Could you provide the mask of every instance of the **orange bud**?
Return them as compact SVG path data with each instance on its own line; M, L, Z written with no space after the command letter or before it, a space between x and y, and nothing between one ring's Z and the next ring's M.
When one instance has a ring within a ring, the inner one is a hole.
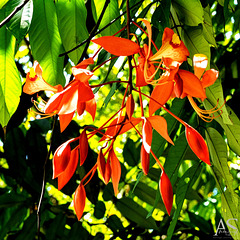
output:
M78 220L80 220L82 216L85 206L86 196L86 194L84 186L80 183L80 184L76 190L74 196L74 207Z
M186 130L185 128L186 138L187 140L189 145L192 150L200 160L201 160L209 165L211 165L209 157L209 153L208 148L202 136L193 128L189 125L186 124Z
M160 192L163 200L163 202L165 206L168 213L168 215L170 215L172 207L173 201L173 193L172 186L170 180L164 170L163 171L160 178L159 185Z

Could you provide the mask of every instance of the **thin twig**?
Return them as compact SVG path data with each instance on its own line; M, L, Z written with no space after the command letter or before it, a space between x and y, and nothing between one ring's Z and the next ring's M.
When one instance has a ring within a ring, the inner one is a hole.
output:
M127 11L124 11L124 12L114 19L109 23L102 28L95 32L96 33L92 36L90 36L85 40L83 41L73 48L68 51L65 52L60 54L59 57L65 56L66 55L77 49L83 45L91 40L93 36L94 36L100 33L115 22L119 19L124 15L125 15ZM138 5L144 1L141 1L137 3L130 8L131 9L135 8Z
M52 152L52 147L53 135L55 127L57 120L57 115L55 115L54 118L52 130L52 132L51 136L49 149L44 163L43 170L43 177L41 193L38 205L37 212L37 235L39 240L40 238L40 228L41 214L40 209L41 211L42 201L44 196L46 184L46 166L50 156L51 150Z
M106 0L101 13L98 20L96 24L90 33L89 37L86 42L86 44L80 59L79 59L78 63L79 63L83 60L85 56L90 43L90 41L94 36L95 35L98 28L101 22L105 12L110 2L110 0Z
M23 2L16 7L15 8L0 24L0 28L2 27L12 19L13 16L14 18L14 15L24 7L29 1L30 0L24 0Z

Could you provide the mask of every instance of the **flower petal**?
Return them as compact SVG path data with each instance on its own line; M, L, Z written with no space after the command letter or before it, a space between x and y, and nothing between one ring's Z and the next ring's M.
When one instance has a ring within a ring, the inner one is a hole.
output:
M209 153L208 148L203 138L199 133L198 131L197 131L193 128L190 125L186 124L186 130L185 128L186 138L187 140L189 145L192 150L200 160L201 160L209 165L211 165L209 157Z
M105 49L105 50L114 55L119 56L127 56L135 54L139 52L140 50L140 48L138 44L132 41L127 39L114 36L105 36L92 40L91 41L99 45Z
M193 57L194 74L200 79L208 64L208 60L206 55L202 54L195 54Z
M67 167L63 173L58 176L58 190L60 190L66 185L73 175L76 170L78 164L79 156L79 150L80 149L76 148L71 151L70 161L69 159L69 165L68 163Z
M71 112L73 113L59 115L60 127L60 131L63 132L69 124L71 121L74 115L74 112Z
M203 88L209 87L210 86L215 83L216 79L217 80L219 73L217 70L211 69L209 70L207 70L203 75L201 81Z
M171 96L173 89L174 84L173 81L168 81L170 82L165 82L167 83L157 85L153 90L152 95L151 93L151 98L149 102L149 114L150 116L153 115L154 112L160 108L161 108L161 105L163 105L168 101Z
M144 120L142 132L142 137L143 145L147 153L150 153L152 140L152 126L150 122L149 122L147 118L144 118Z
M78 87L78 101L83 102L89 101L90 100L94 98L94 95L91 88L87 85L81 82L79 82Z
M142 143L141 150L141 163L143 172L146 176L148 174L150 161L150 154L146 152L144 145Z
M183 93L185 93L190 96L199 98L204 99L206 98L206 94L199 78L197 78L197 76L190 72L185 70L180 69L177 74L182 79L183 83Z
M164 138L170 143L174 145L173 141L171 139L168 134L167 125L167 121L162 117L157 115L155 116L148 117L148 119L150 122L153 128Z
M173 202L173 192L171 183L167 175L163 169L160 179L159 183L159 187L160 191L163 201L163 202L165 206L169 216L170 216L171 211Z
M76 190L74 196L74 207L78 220L80 220L82 216L85 206L86 196L85 188L84 188L83 184L80 183L80 184Z
M96 110L97 106L95 98L92 99L86 102L86 111L92 116L93 122L95 118Z
M148 60L152 61L157 60L164 58L169 58L180 63L187 60L187 56L189 56L189 52L185 45L184 44L173 30L169 28L165 28L164 31L162 39L162 45L158 52L157 52Z

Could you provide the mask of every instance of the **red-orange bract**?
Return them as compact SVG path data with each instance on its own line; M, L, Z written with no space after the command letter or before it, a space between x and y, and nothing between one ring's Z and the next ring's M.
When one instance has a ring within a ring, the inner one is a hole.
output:
M160 179L159 184L159 186L160 192L165 206L168 213L168 215L170 215L172 207L173 201L173 192L171 183L167 175L163 169Z
M208 148L202 136L193 128L190 125L186 124L185 128L186 138L190 147L197 157L209 165L211 165L209 157L209 153Z
M82 183L80 183L80 184L76 190L74 196L74 207L78 220L80 220L82 216L84 210L86 198L86 192L84 187Z
M139 52L140 48L136 43L130 40L114 36L106 36L102 37L92 40L91 41L99 45L105 49L105 50L114 55L119 56L127 56L135 54Z

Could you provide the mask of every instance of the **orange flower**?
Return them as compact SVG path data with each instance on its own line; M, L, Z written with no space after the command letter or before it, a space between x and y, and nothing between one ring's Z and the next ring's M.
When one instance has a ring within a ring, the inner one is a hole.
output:
M40 91L50 91L57 92L62 90L62 85L52 86L45 81L42 76L42 69L38 62L36 61L34 61L34 65L33 66L27 74L26 79L26 83L24 84L23 91L25 93L31 95Z
M179 70L175 77L175 81L174 92L175 96L183 98L187 96L192 106L196 112L203 120L208 122L213 120L215 117L213 114L220 110L222 108L217 108L217 106L209 110L204 110L199 108L193 99L193 97L199 98L203 101L206 97L205 88L211 86L215 82L218 77L218 71L211 69L204 72L206 68L208 63L207 56L200 54L196 54L193 58L194 74L190 72L183 70Z
M75 75L75 79L66 86L62 91L57 93L51 97L45 107L45 114L59 114L61 132L67 127L71 120L76 110L79 116L86 110L91 114L93 119L95 118L96 104L92 90L88 84L88 80L93 76L92 72L83 68L79 68L79 66L87 66L83 63L73 68L73 74Z
M187 60L187 56L189 56L189 52L184 43L180 40L178 36L173 30L169 28L165 28L162 39L162 45L160 49L153 55L151 51L152 35L152 31L151 27L150 22L144 19L139 19L146 25L148 34L148 46L144 45L140 52L139 62L139 66L137 68L137 86L144 86L144 80L146 84L151 83L155 83L159 81L161 82L161 78L157 79L158 80L153 81L153 79L159 69L161 69L169 71L169 68L173 67L177 67ZM161 68L162 62L168 68ZM158 64L158 68L157 66L156 70L154 64ZM160 62L156 60L161 60Z

